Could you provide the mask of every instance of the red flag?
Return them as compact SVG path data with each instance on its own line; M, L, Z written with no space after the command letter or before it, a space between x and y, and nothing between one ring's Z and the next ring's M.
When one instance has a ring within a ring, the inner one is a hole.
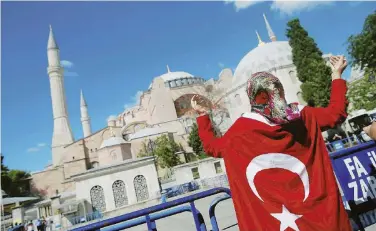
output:
M197 118L199 133L206 153L215 157L220 157L224 158L240 231L351 231L352 229L340 195L329 156L321 133L321 129L334 126L346 117L346 82L342 80L333 80L332 85L332 91L330 105L326 108L318 108L304 107L301 111L301 119L282 125L271 124L261 115L254 113L246 113L236 121L223 137L215 139L209 116L202 116Z

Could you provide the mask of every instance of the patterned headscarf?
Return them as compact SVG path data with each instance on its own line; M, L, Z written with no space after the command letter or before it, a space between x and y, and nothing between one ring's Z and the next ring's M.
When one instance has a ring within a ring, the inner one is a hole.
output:
M300 118L300 113L297 104L287 104L283 87L281 83L278 78L269 73L265 72L259 72L252 75L247 84L247 94L249 98L252 107L252 111L262 115L272 122L276 124L283 124Z

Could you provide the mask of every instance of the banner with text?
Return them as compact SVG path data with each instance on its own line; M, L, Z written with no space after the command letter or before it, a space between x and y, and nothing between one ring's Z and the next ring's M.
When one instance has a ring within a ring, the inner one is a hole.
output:
M343 150L330 154L335 172L344 195L344 202L346 210L350 210L349 202L358 208L360 208L359 211L366 211L359 216L359 219L363 226L366 227L376 223L376 142L371 141L364 144ZM358 227L352 220L354 230Z

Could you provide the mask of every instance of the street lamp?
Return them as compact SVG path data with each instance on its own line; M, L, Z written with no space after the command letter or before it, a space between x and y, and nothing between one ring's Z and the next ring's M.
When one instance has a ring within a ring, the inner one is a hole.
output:
M148 146L149 152L153 154L152 155L154 159L154 164L156 169L158 182L159 186L159 190L161 194L162 190L162 189L160 180L158 172L158 164L156 163L156 159L154 151L155 146L155 142L150 139L149 138Z

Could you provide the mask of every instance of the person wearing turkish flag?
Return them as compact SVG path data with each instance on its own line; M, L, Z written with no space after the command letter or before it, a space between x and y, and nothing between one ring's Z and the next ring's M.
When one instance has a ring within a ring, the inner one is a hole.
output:
M330 60L332 67L332 77L331 96L329 105L324 108L304 107L295 103L287 104L283 87L278 78L269 73L261 72L253 74L248 81L247 92L252 108L251 112L244 113L229 129L222 137L215 137L210 119L208 114L210 110L200 96L196 95L191 100L192 107L199 115L197 121L199 134L205 151L208 155L218 158L224 158L240 231L351 231L352 229L340 195L329 156L321 132L325 129L334 127L345 120L347 116L346 81L340 78L348 63L343 56L332 56Z

